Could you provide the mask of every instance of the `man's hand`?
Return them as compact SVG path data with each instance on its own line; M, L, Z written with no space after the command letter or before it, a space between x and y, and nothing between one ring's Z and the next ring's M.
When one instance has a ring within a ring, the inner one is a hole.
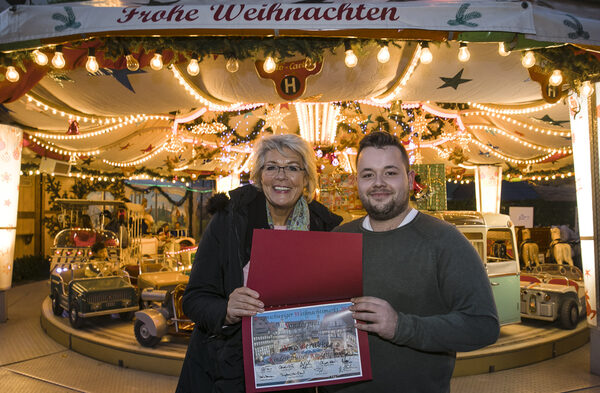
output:
M364 321L368 323L359 323L355 326L361 330L375 333L384 339L388 340L392 340L395 334L398 320L398 314L388 302L382 299L374 297L367 296L350 299L354 304L349 308L353 313L353 319Z
M230 294L227 306L227 312L225 320L225 324L230 325L234 324L240 321L242 316L253 316L260 312L264 312L264 305L259 299L259 293L247 287L238 287Z

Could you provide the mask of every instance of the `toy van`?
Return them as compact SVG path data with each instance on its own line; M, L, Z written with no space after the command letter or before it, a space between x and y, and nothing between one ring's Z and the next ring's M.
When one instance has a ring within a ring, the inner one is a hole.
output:
M471 211L439 211L427 213L454 225L469 240L480 256L488 275L496 304L501 325L521 322L520 313L521 309L520 298L520 266L514 226L509 216L495 213L483 213Z

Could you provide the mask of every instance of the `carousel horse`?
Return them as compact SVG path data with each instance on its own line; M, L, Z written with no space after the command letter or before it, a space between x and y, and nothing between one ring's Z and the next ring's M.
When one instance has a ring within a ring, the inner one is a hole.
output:
M539 248L537 244L531 240L531 231L528 229L522 229L522 236L523 240L520 246L520 253L522 262L525 269L530 269L534 266L540 266L539 257Z
M552 227L550 233L551 231L551 238L552 240L549 247L549 251L550 256L554 259L556 263L561 265L565 263L569 265L574 266L571 253L571 247L568 243L561 241L560 228L556 227Z

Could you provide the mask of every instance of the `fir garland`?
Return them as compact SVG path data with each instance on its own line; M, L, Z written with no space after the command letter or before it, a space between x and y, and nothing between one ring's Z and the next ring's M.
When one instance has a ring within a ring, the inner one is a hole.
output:
M600 79L600 54L586 51L570 45L565 46L542 49L535 51L538 65L541 67L545 74L550 74L556 69L561 70L563 77L563 83L567 84L578 89L582 82L587 80L596 81Z

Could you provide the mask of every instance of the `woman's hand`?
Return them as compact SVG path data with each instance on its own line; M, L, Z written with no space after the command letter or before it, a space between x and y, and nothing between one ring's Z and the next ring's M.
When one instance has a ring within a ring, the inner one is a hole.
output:
M384 339L388 340L392 340L395 334L398 321L398 314L388 302L379 298L367 296L350 299L354 304L349 308L353 313L353 318L368 323L359 323L355 326L360 330L375 333Z
M264 304L259 299L259 293L247 287L238 287L230 294L227 306L227 313L225 319L225 324L230 325L234 324L240 321L242 316L253 316L260 312L264 312Z

